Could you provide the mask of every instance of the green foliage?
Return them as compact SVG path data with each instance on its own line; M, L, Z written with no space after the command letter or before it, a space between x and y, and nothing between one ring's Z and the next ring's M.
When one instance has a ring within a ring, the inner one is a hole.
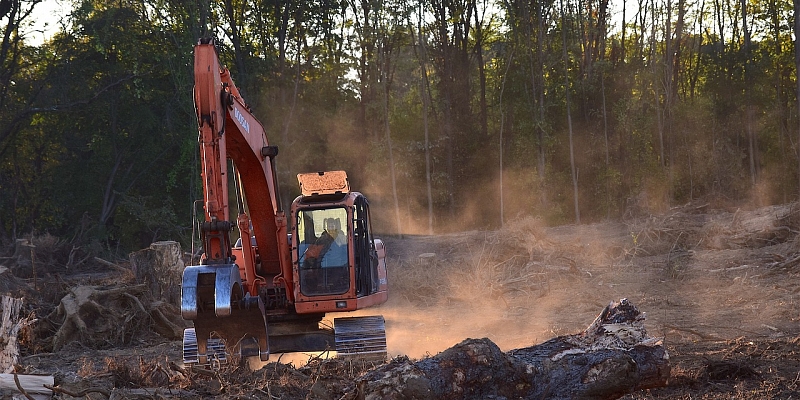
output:
M680 10L673 7L673 16L647 2L622 25L608 19L608 3L562 3L531 3L502 2L493 8L472 0L407 2L250 2L234 0L204 4L163 0L133 1L81 0L67 17L68 27L39 46L27 46L15 23L0 18L0 27L9 32L0 49L0 240L9 240L32 231L77 236L122 253L157 239L189 240L193 203L202 196L192 89L192 46L202 34L220 38L220 57L267 131L269 142L281 147L277 165L284 206L297 194L295 174L315 170L347 169L353 187L370 196L379 231L393 231L395 191L403 226L426 231L429 192L437 231L499 226L501 189L505 216L540 214L549 223L574 222L573 199L577 197L584 222L630 215L634 202L641 212L700 199L768 202L792 200L798 192L796 71L789 1L747 3L752 42L745 48L738 3L688 4L679 42L674 35ZM578 172L577 193L573 193L571 168Z

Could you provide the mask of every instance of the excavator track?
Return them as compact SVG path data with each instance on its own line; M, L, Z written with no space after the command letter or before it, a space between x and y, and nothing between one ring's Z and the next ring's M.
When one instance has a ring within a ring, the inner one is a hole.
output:
M195 328L188 328L184 330L183 343L183 361L184 365L190 365L194 364L204 366L212 366L227 363L227 358L224 340L211 338L207 340L207 363L203 365L200 364L198 346Z
M351 359L360 359L372 361L384 361L387 356L387 349L385 327L385 322L383 316L366 316L364 317L347 317L334 319L335 340L335 344L338 357Z

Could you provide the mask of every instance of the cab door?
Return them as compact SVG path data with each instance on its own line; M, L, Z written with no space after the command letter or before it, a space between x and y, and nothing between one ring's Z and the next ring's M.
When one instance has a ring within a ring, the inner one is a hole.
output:
M353 221L354 227L353 235L354 243L354 258L356 273L356 291L357 297L367 296L376 293L379 287L378 270L378 256L371 231L371 227L369 217L369 206L365 196L358 196L354 203L354 217Z

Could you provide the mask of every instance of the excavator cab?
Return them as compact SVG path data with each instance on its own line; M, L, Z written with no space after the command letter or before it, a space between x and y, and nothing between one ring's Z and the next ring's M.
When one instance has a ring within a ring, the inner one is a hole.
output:
M299 313L318 311L325 312L350 311L385 302L388 297L385 258L385 249L382 241L373 237L367 200L360 192L350 192L346 174L342 170L298 175L302 195L297 197L291 206L294 227L292 250L293 264L296 274L294 295L296 308Z
M299 211L297 227L297 236L302 239L297 247L298 269L299 273L298 280L301 294L307 296L334 295L340 295L350 290L349 257L350 228L345 232L340 229L342 219L347 219L346 209L341 207L326 209L312 209Z

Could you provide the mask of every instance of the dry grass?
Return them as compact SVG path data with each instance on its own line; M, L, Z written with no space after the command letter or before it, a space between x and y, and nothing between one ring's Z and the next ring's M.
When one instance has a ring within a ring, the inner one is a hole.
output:
M502 299L509 296L532 296L547 290L548 283L560 280L566 275L579 273L576 266L585 255L577 252L570 244L563 245L549 241L535 219L525 219L509 226L500 231L474 235L462 238L440 252L451 255L445 258L438 255L435 259L419 258L408 260L398 260L399 264L389 270L392 293L403 296L408 302L425 307L432 307L455 301L468 301L476 299Z

